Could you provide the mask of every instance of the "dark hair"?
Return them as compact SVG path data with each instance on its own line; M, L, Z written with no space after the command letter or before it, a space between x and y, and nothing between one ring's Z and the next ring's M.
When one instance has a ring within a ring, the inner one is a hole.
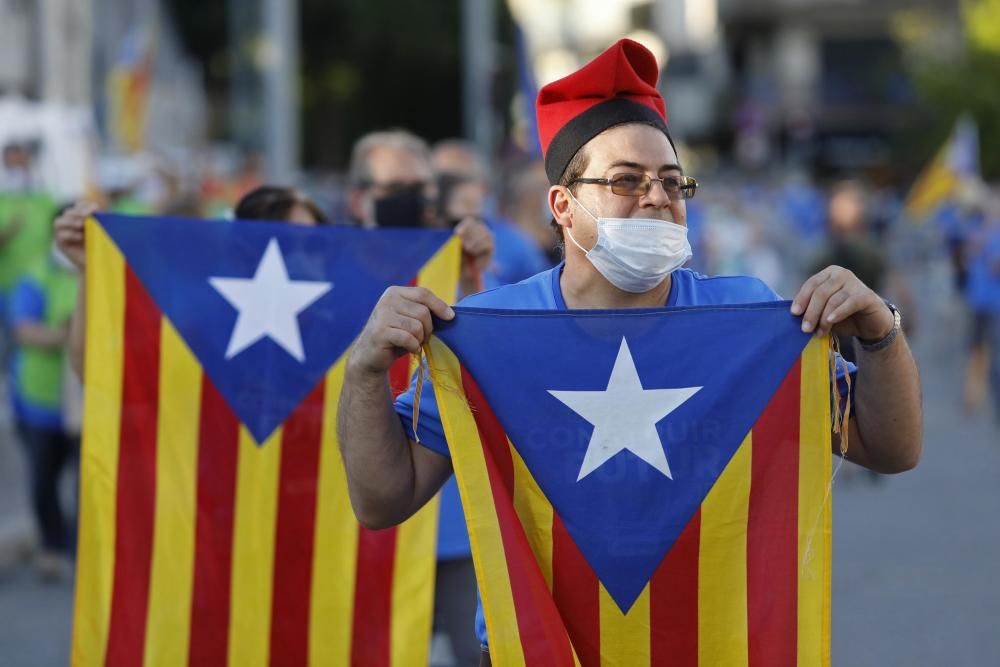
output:
M297 205L305 207L313 217L318 225L328 224L328 219L319 207L305 194L294 188L283 186L274 186L266 185L259 187L244 195L236 205L234 212L235 218L241 220L264 220L281 221L286 219L293 208Z
M571 159L559 180L557 184L566 187L572 191L576 186L568 185L578 178L582 177L589 166L590 157L585 145L580 147ZM553 219L550 223L561 244L564 242L563 228Z

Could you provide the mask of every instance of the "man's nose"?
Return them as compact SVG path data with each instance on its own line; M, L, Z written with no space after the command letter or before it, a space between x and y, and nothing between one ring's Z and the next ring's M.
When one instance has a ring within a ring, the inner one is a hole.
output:
M642 199L645 206L651 206L657 208L663 208L669 206L671 200L665 189L662 180L657 179L650 182L650 189Z

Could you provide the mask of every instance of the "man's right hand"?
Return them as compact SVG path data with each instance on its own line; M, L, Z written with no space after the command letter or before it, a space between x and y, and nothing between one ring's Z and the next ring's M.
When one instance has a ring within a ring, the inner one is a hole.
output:
M401 356L408 353L419 354L421 347L429 338L433 330L432 315L450 321L454 316L454 311L443 301L426 288L393 286L387 289L377 303L351 354L349 365L361 372L372 375L383 375L388 372L394 361Z
M82 201L76 203L57 218L54 226L56 243L59 249L79 270L83 271L85 264L84 224L87 218L94 214L98 209L97 205L90 202Z

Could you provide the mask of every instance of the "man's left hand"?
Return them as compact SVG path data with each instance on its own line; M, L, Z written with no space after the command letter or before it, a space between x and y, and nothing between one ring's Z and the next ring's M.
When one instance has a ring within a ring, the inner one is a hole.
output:
M815 332L822 335L832 332L837 335L852 336L870 340L879 340L889 334L894 324L893 314L882 299L852 272L840 266L829 266L811 277L803 284L793 300L791 311L793 315L802 315L802 331Z
M454 229L455 234L461 239L463 252L472 258L475 268L481 272L488 267L494 252L494 238L492 233L483 221L473 218L464 218Z

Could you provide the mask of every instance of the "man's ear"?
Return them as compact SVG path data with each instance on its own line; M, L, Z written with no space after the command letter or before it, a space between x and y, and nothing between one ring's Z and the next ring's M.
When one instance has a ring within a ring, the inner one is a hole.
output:
M567 189L563 186L555 185L550 187L548 194L548 202L550 211L556 223L565 228L572 228L572 223L571 206L572 200L569 195Z

